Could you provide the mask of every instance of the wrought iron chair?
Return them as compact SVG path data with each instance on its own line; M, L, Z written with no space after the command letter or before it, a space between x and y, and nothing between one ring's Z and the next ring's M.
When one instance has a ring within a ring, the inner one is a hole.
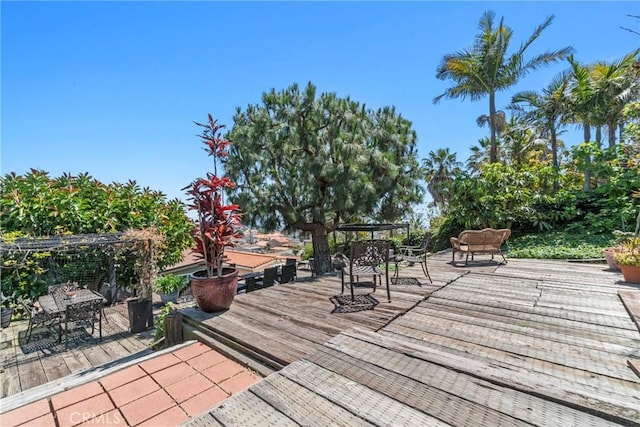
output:
M294 281L296 277L296 264L285 264L281 266L280 278L279 283L282 284Z
M430 232L426 232L422 244L419 246L402 246L404 245L397 246L397 252L393 259L395 266L395 273L394 277L397 279L399 275L400 263L406 263L409 265L420 264L424 274L428 279L431 284L432 282L427 265L427 258L430 254L429 249L431 242L432 236Z
M384 275L386 284L388 301L391 302L390 295L388 269L390 244L390 240L363 240L351 243L349 262L342 270L341 278L342 286L341 293L344 293L345 283L345 277L348 276L349 285L351 290L351 297L353 302L355 300L354 293L354 286L358 281L360 277L371 278L373 285L373 292L375 292L378 278L381 282Z
M69 325L72 321L75 324L80 323L91 324L91 334L93 335L95 331L95 323L98 322L99 330L99 338L102 339L102 318L103 300L90 300L88 301L82 301L75 303L69 303L66 307L64 322L65 335L67 335L69 331ZM60 322L60 337L62 333L62 322Z
M34 327L49 324L49 326L56 322L60 322L60 316L57 314L48 314L41 308L34 305L31 301L23 300L22 303L25 315L28 316L28 325L26 333L26 342L30 341L32 333Z

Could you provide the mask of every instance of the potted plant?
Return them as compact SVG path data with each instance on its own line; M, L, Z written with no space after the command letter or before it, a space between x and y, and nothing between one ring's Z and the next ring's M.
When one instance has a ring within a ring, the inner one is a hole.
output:
M153 284L157 276L158 268L155 259L157 254L166 249L166 242L164 237L154 226L142 229L134 229L128 230L123 233L123 239L131 241L132 247L136 255L134 267L138 281L135 287L135 296L127 299L128 311L131 332L136 333L141 332L153 326L152 296Z
M218 177L218 165L227 155L231 142L223 139L219 131L226 126L220 124L209 114L207 124L194 123L203 128L200 138L205 145L205 152L214 159L214 171L207 173L206 178L199 178L183 189L190 196L188 208L197 211L197 223L193 233L197 245L193 250L205 260L205 269L194 273L189 276L192 292L200 309L206 312L213 312L228 309L237 291L238 273L237 269L230 267L223 267L225 248L234 246L234 239L240 237L239 229L241 225L236 204L226 204L224 200L224 191L235 186L227 176Z
M603 249L603 253L610 269L616 271L620 271L620 270L615 259L615 255L620 252L624 251L623 243L627 241L632 235L632 233L617 230L613 232L615 239L612 245Z
M166 304L170 302L176 303L180 292L185 286L187 284L184 276L179 276L171 274L167 274L157 278L155 282L155 289L161 298L163 304Z
M622 251L615 254L615 257L617 264L621 270L625 281L631 283L635 283L640 284L640 237L633 237L622 245Z
M16 304L15 299L15 292L10 296L6 296L2 293L0 293L0 327L4 329L10 325Z

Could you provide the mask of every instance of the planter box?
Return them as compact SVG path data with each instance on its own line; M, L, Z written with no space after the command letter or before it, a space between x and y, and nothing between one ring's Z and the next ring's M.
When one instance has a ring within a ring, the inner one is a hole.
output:
M154 323L152 307L152 300L140 300L137 298L129 298L127 301L130 326L131 333L137 333L142 332L149 328L153 327Z
M13 312L13 308L2 308L1 311L1 315L0 326L1 328L5 328L9 326L12 318Z
M158 292L162 302L162 304L166 304L170 302L175 303L177 302L179 295L179 290L177 290L172 293L168 294L166 294L162 292Z

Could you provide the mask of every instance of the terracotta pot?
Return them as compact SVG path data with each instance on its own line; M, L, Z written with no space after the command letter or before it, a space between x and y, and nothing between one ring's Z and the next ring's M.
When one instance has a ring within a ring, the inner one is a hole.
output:
M237 292L238 274L238 270L233 268L223 268L223 273L221 277L216 277L208 278L205 271L199 271L192 274L189 277L192 292L200 309L205 312L213 312L225 310L229 308Z
M640 284L640 267L628 265L618 264L622 272L625 282L631 283Z
M619 271L620 269L615 259L615 254L617 251L613 248L606 248L602 250L604 251L603 252L608 265L611 270Z

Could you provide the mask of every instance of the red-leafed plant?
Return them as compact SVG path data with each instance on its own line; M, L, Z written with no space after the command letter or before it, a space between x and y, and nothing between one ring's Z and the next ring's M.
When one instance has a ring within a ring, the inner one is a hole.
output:
M238 212L239 206L235 204L225 204L224 197L224 190L236 186L227 176L218 177L218 163L228 155L228 148L232 143L222 137L220 131L226 126L218 124L209 113L207 124L193 122L204 129L199 137L206 146L205 151L214 158L214 173L207 173L206 178L198 178L191 184L183 189L190 197L188 207L198 213L198 223L194 231L194 237L197 243L193 251L205 258L207 277L222 276L222 264L225 258L224 253L225 248L234 246L233 240L241 235L239 229L241 225Z

